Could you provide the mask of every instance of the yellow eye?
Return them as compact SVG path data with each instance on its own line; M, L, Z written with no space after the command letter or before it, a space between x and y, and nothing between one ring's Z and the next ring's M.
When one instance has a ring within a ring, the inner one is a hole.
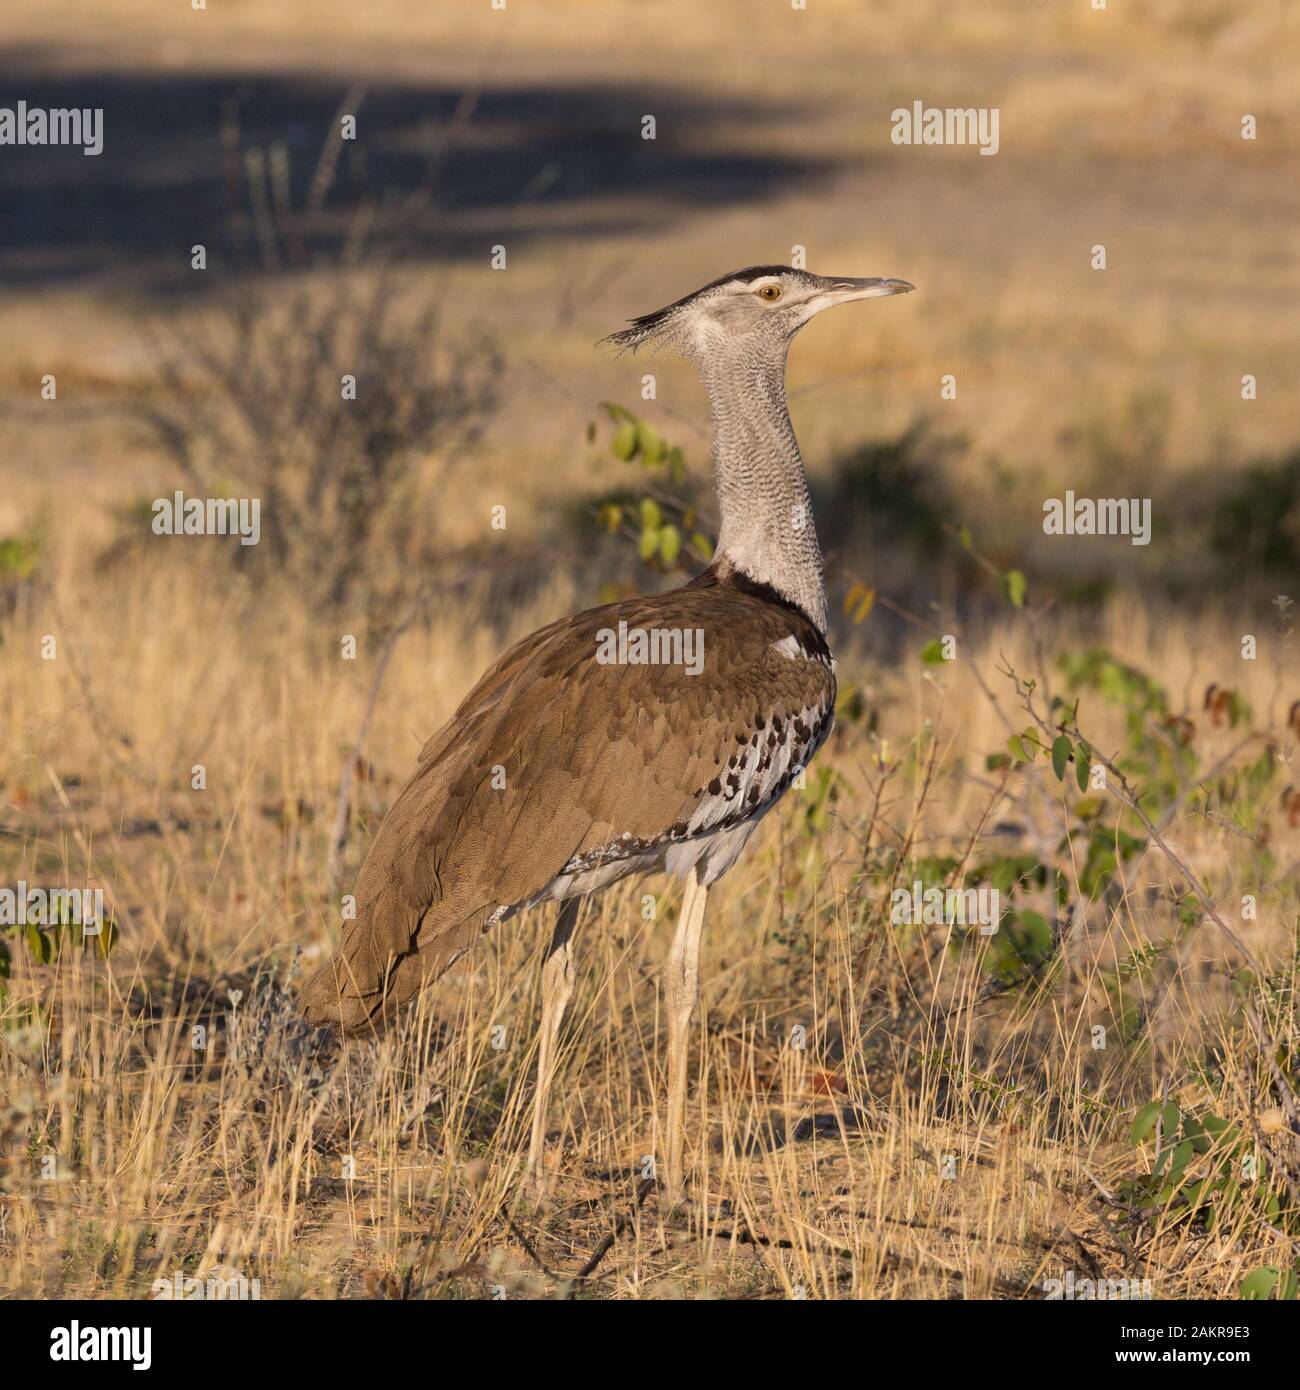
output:
M774 302L781 297L782 290L779 284L766 284L757 291L760 297L769 302Z

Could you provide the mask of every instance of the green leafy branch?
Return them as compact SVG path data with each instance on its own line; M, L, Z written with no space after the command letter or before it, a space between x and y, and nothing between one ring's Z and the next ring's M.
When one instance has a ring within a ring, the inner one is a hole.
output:
M1151 843L1186 882L1209 918L1250 968L1252 978L1256 983L1266 975L1263 967L1247 943L1218 910L1200 878L1168 841L1142 804L1142 800L1115 759L1103 755L1091 740L1086 743L1092 760L1107 769L1107 788L1141 823ZM1264 1020L1254 1002L1244 1001L1245 1018L1269 1067L1275 1090L1289 1122L1293 1143L1300 1143L1300 1115L1292 1081L1276 1059L1287 1054L1279 1045L1271 1023ZM1058 735L1072 731L1078 736L1078 702L1065 717L1053 723L1039 711L1035 703L1036 681L1023 681L1009 664L1004 663L1000 673L1011 680L1023 707L1042 738L1054 742ZM1257 987L1253 993L1268 1013L1268 997Z
M613 457L626 464L639 464L649 477L643 484L602 500L597 507L597 523L607 534L624 536L635 542L641 560L649 567L667 573L705 563L712 557L713 543L700 526L695 508L679 494L688 474L682 449L667 442L653 426L618 404L602 402L612 427L608 448ZM588 429L588 440L595 439L596 427L594 423Z
M1118 1184L1117 1196L1141 1213L1158 1211L1178 1220L1193 1222L1209 1233L1239 1218L1261 1220L1293 1240L1300 1228L1300 1212L1273 1181L1268 1163L1256 1156L1254 1142L1237 1126L1212 1112L1196 1117L1166 1098L1149 1101L1137 1110L1128 1135L1137 1148L1153 1141L1155 1152L1152 1170ZM1240 1283L1241 1298L1295 1300L1300 1292L1300 1271L1263 1265L1249 1273Z

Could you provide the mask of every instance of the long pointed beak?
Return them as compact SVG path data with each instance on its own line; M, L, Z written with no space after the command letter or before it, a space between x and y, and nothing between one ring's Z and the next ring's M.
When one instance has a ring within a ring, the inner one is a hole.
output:
M827 309L848 303L906 293L914 290L915 286L903 279L873 277L865 278L837 278L828 277L825 285L814 297L807 301L802 322L806 323L810 319Z
M915 285L902 279L872 277L836 279L828 288L826 293L836 304L906 293L915 290Z

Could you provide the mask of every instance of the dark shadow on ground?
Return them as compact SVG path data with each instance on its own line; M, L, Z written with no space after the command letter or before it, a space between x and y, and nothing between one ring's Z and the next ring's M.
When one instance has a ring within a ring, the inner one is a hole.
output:
M103 153L89 158L80 148L5 146L0 159L0 274L12 285L111 273L128 289L197 289L189 264L191 244L208 246L210 266L238 253L240 269L264 265L250 194L249 151L263 155L261 183L270 208L287 191L288 220L308 261L337 252L354 222L350 212L369 198L388 209L424 192L431 201L411 216L378 224L397 255L420 258L484 258L497 240L514 250L541 236L579 238L642 226L662 226L687 207L761 200L829 174L828 161L739 150L716 134L722 124L787 119L790 112L661 86L598 84L485 90L453 142L445 137L463 92L451 85L371 85L357 108L357 140L341 142L336 172L319 215L301 217L326 134L334 128L346 85L297 75L95 73L74 78L43 72L40 50L9 49L0 60L9 77L1 104L14 108L103 108ZM658 113L657 139L640 138L644 114Z

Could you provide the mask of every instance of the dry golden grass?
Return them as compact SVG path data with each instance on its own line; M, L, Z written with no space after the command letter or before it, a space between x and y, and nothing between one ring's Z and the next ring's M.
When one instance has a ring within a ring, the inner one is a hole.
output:
M994 666L999 652L1027 674L1035 659L1022 621L995 632L970 657L998 696L994 706L967 673L924 677L913 656L892 672L871 671L846 651L841 676L869 681L878 730L845 721L822 759L842 779L827 823L810 830L808 797L789 797L710 905L689 1142L695 1204L671 1217L638 1189L663 1116L659 973L679 890L661 881L619 887L581 927L580 974L556 1083L548 1194L534 1206L519 1183L544 913L509 923L430 992L406 1027L380 1045L350 1042L342 1055L296 1023L286 985L333 940L339 903L322 891L326 839L342 754L359 724L374 657L353 663L290 603L200 582L191 566L164 562L111 593L85 576L64 580L57 659L3 688L3 880L103 885L122 934L107 963L88 952L37 968L16 950L4 1033L0 1245L7 1294L146 1295L154 1279L231 1267L261 1279L265 1296L423 1290L423 1296L560 1296L1036 1297L1051 1276L1152 1279L1157 1297L1230 1296L1251 1267L1285 1261L1287 1239L1245 1213L1208 1237L1159 1210L1142 1223L1104 1196L1150 1163L1124 1137L1134 1106L1162 1090L1251 1127L1278 1103L1231 994L1235 954L1203 918L1138 989L1149 1017L1140 1042L1126 1045L1101 980L1121 959L1174 935L1184 880L1153 851L1125 864L1121 887L1087 909L1062 948L1059 977L989 998L973 950L945 951L946 929L890 927L888 850L902 838L926 855L1052 842L1066 802L1048 768L989 778L981 760L1024 720ZM350 868L420 745L496 645L471 601L437 613L397 647L377 712ZM1274 881L1260 883L1261 847L1225 821L1184 814L1167 833L1222 906L1258 892L1259 920L1240 927L1253 952L1283 966L1294 947L1295 891L1282 869L1300 845L1275 815ZM1103 635L1120 655L1159 669L1174 699L1241 667L1232 634L1199 627L1199 646L1121 606ZM1262 726L1279 732L1287 711L1263 663L1257 685L1239 685ZM560 585L509 621L518 633L576 602ZM1084 724L1099 749L1122 742L1119 724L1093 699ZM20 614L6 631L6 652L32 651L48 624ZM1197 737L1207 765L1230 750L1239 734L1206 726ZM615 1230L618 1235L588 1281L575 1275ZM1269 1136L1264 1151L1286 1162L1286 1136ZM207 791L187 790L197 762L207 767ZM1093 1025L1110 1030L1108 1050L1092 1049ZM22 1026L34 1000L43 1022ZM1198 1077L1211 1064L1216 1095Z

